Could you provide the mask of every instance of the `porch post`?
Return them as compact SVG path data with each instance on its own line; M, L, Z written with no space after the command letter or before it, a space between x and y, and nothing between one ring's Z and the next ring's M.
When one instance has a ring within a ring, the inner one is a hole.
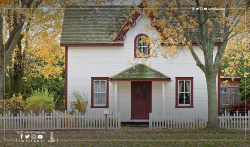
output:
M115 111L118 112L118 84L116 80L115 83Z
M163 80L162 85L162 102L163 106L162 109L165 113L165 102L166 98L165 97L165 82Z

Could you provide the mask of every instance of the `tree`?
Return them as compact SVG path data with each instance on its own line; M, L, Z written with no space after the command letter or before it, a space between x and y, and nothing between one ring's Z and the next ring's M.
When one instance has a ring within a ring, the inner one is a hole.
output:
M244 29L246 29L247 34L239 34L230 40L224 54L223 55L221 62L222 66L221 65L222 75L229 76L241 76L242 78L240 81L239 86L241 94L241 101L246 101L244 100L250 101L250 75L249 77L250 69L250 63L249 40L249 31L250 27L248 26Z
M238 33L242 32L243 24L245 23L238 23L243 20L239 18L245 13L245 9L242 9L242 4L236 0L225 1L209 0L194 0L196 1L185 0L181 1L177 0L174 1L170 0L143 0L141 7L142 9L136 6L134 10L129 14L142 14L143 10L148 18L149 16L152 26L146 26L148 30L157 29L159 36L158 38L149 37L146 41L155 44L151 51L154 53L140 60L146 62L146 59L157 57L159 52L165 58L173 57L173 55L177 53L178 46L184 46L189 49L197 65L203 72L206 78L208 99L208 128L214 128L218 127L218 119L217 114L218 110L217 105L216 78L220 65L220 61L229 40ZM193 43L197 44L199 48L203 53L204 57L204 61L201 60L201 57L197 56L193 46ZM215 44L220 42L215 56L214 57ZM163 42L165 44L164 48L160 47ZM209 8L206 10L202 8ZM212 9L213 7L218 9Z
M6 65L10 65L11 64L12 54L13 53L18 41L20 41L21 33L27 19L29 13L27 12L33 12L34 9L29 9L32 8L36 8L40 5L42 1L40 0L24 0L20 1L16 0L11 0L13 1L8 1L1 4L1 10L0 15L1 13L0 20L0 99L4 98L3 92L4 94L5 71ZM26 9L18 9L20 8L28 8Z
M44 49L51 50L58 48L58 44L60 39L59 35L61 30L61 24L63 17L63 9L65 5L69 5L94 4L101 5L104 3L97 0L87 0L79 1L75 0L71 1L61 0L12 0L10 1L6 0L1 1L0 20L0 87L0 99L4 99L5 79L5 67L16 68L8 71L10 78L7 82L12 83L19 81L19 83L15 84L16 88L14 86L14 84L9 84L10 89L13 94L14 88L18 93L20 89L20 77L23 75L24 63L22 65L22 71L18 68L22 64L16 63L20 65L16 66L12 64L12 55L17 45L18 42L22 42L19 50L23 50L18 54L20 60L21 54L25 57L26 55L32 58L31 55L35 55L37 53L35 57L39 57L39 60L46 60L45 66L36 73L45 74L46 79L47 78L57 72L61 71L59 67L55 68L50 68L53 63L53 57L47 58L48 57L44 50ZM19 77L14 80L13 75ZM112 0L108 0L107 2L112 2ZM30 52L27 51L29 47ZM51 60L48 62L46 61Z

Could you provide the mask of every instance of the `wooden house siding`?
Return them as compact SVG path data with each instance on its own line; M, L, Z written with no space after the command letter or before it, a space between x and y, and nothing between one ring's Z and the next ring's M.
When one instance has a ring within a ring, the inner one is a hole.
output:
M124 46L109 46L97 47L93 46L89 47L68 47L68 86L67 90L68 96L68 104L67 109L70 110L70 101L74 100L70 94L75 90L77 90L88 94L89 106L91 101L91 77L110 77L132 66L128 61L128 59L133 60L134 54L134 38L139 34L146 34L150 37L151 36L158 35L155 29L146 33L144 24L150 24L149 19L141 17L136 20L136 26L130 29L127 33L124 42ZM197 66L189 50L185 49L179 49L177 54L174 59L164 59L162 56L152 61L150 67L170 77L172 81L165 81L165 110L171 112L191 112L189 113L207 112L207 92L205 76L203 72ZM175 77L193 77L193 104L194 108L175 108ZM121 121L131 121L131 81L118 81L118 109L121 113ZM152 110L163 110L162 87L162 82L158 81L152 81ZM109 108L115 111L115 82L109 82ZM194 46L196 53L203 62L203 55L201 50L196 46ZM103 109L101 108L91 108L94 109Z

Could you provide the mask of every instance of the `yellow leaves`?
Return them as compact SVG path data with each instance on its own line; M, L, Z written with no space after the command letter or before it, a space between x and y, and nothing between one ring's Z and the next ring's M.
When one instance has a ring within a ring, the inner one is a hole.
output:
M146 65L151 66L151 62L147 62L149 63Z
M45 76L45 78L54 77L58 74L62 72L63 67L59 65L59 62L63 62L64 50L58 46L57 47L50 43L48 42L51 42L49 38L49 40L44 39L43 41L39 40L36 43L36 44L31 45L27 51L28 55L30 55L26 57L30 60L36 60L37 62L32 63L34 64L29 64L27 67L29 71L29 75L27 76L32 76L41 75L41 74Z
M244 72L244 78L245 78L250 74L246 72L245 74Z
M188 26L188 23L187 22L183 22L184 28Z
M8 0L0 0L0 3L7 4L8 2Z
M228 80L224 80L226 81L223 81L223 85L225 86L228 85Z
M62 14L63 16L62 10L59 9L55 11L51 12L45 12L40 9L38 9L35 14L36 18L30 21L29 32L24 32L23 45L27 41L29 45L24 47L27 54L26 57L29 62L30 63L26 64L25 77L22 79L26 80L30 77L35 77L43 75L47 78L55 78L55 75L61 73L64 67L59 64L63 64L64 60L64 49L59 47L59 45L62 23ZM33 13L31 17L34 17ZM48 13L48 15L44 14Z
M129 18L128 22L129 20L129 22L133 22L132 18Z
M6 110L14 111L12 110L18 110L18 112L23 110L25 103L25 101L23 100L21 95L20 94L16 95L13 95L10 99L0 100L0 109L6 108L3 110L7 111Z
M244 70L250 68L250 63L249 65L250 59L250 58L249 54L246 53L246 49L245 42L241 40L245 40L241 37L244 37L244 35L240 34L237 36L236 36L229 41L225 51L222 58L221 63L227 65L223 71L224 75L235 76L245 76L248 74L242 73L242 71L244 72Z
M133 65L132 61L128 59L128 62L132 65Z
M97 7L96 10L97 14L99 11L99 7Z

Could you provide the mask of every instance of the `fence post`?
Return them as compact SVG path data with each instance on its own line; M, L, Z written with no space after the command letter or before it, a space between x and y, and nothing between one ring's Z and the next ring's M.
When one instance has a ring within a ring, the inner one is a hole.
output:
M3 128L5 131L5 116L7 115L3 114Z
M247 119L246 119L248 123L248 125L247 129L249 129L250 127L250 118L249 120L250 116L250 111L248 109L248 112Z
M121 112L118 112L118 129L122 128L121 127Z
M152 113L149 113L149 128L152 129Z
M107 113L107 116L101 114L102 115L96 114L98 113L92 114L87 113L80 118L80 113L72 115L66 113L61 116L59 116L58 112L52 111L51 116L47 116L43 112L36 116L35 113L31 112L26 115L22 112L16 116L12 116L11 112L6 112L4 115L0 113L0 130L4 129L5 130L10 130L8 129L15 130L24 130L47 129L76 129L80 128L84 129L88 128L95 129L105 128L106 129L116 129L114 128L121 129L121 112L115 113ZM149 113L149 129L158 128L170 127L181 128L198 128L202 127L202 128L207 126L207 117L202 116L198 115L194 118L190 116L182 114L181 116L176 113L171 113L169 114L163 111L162 113L154 111L151 112L153 113ZM230 116L229 113L224 114L224 113L220 116L218 118L219 127L223 128L246 129L250 129L250 110L244 116L239 112L234 113L233 116ZM88 119L88 121L85 120Z
M57 111L55 118L56 117L57 130L58 129L60 128L59 124L60 126L59 119L60 119Z
M3 116L2 118L2 114L0 114L0 127L1 131L3 129L2 126L3 128L2 120Z

